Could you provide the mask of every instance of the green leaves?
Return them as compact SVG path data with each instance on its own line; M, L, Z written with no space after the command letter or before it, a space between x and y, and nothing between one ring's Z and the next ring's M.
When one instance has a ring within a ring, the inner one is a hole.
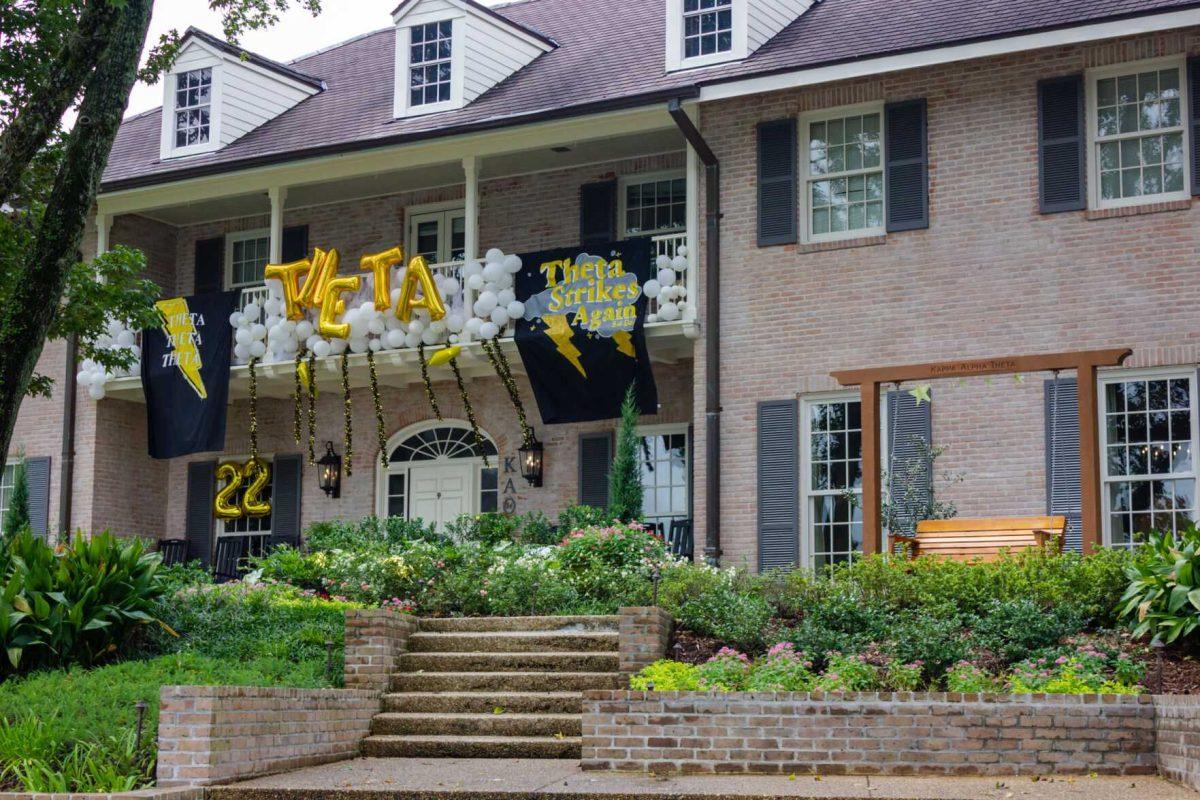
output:
M1129 583L1118 607L1120 615L1131 620L1135 637L1151 635L1169 644L1192 635L1200 625L1200 546L1200 533L1194 525L1175 536L1169 533L1153 533L1137 553L1135 559L1125 570Z

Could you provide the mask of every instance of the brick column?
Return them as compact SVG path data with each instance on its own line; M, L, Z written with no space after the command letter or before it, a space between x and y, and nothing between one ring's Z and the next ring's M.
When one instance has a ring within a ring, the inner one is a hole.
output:
M347 610L345 618L344 686L349 689L367 689L386 692L390 684L390 677L395 670L398 656L405 651L408 637L417 630L417 619L409 614L403 614L383 609Z
M666 611L657 607L624 607L619 610L619 669L623 674L632 675L651 663L667 656L673 629L673 619Z

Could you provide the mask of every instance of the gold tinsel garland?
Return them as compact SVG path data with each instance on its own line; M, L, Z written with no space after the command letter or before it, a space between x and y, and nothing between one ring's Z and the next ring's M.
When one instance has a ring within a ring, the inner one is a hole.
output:
M490 468L490 463L485 448L484 440L477 423L476 419L464 381L456 359L450 359L449 364L455 376L466 416L471 427L478 450L483 456L485 468Z
M480 341L483 349L506 390L517 413L522 433L523 447L529 447L534 438L533 432L528 422L518 388L512 374L511 369L497 336L490 341L486 340Z
M251 358L249 362L249 432L251 461L257 461L259 454L258 442L257 385L256 366L258 362L258 358Z
M315 380L316 368L316 354L310 351L308 359L308 372L307 379L308 401L307 427L308 435L308 455L309 465L316 464L315 454L316 432L316 384Z
M301 369L302 367L304 354L303 350L298 350L295 360L294 371L294 403L293 426L293 434L296 445L300 445L302 441L303 393Z
M425 346L423 343L417 346L422 378L428 400L437 420L442 422L443 418L428 371L428 363L425 354Z
M385 469L388 465L387 442L382 404L380 397L374 351L368 350L367 355L367 360L369 368L370 384L377 426L377 434L381 464Z
M352 406L351 401L348 362L349 352L345 350L342 354L341 365L342 388L344 399L344 473L346 477L351 477L353 468Z

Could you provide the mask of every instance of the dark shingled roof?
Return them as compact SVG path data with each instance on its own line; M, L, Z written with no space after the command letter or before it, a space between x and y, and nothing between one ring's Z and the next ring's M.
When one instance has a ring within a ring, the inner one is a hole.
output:
M105 191L311 156L521 123L533 118L562 117L608 108L634 107L671 98L694 96L704 84L1075 25L1200 6L1200 0L822 0L744 62L667 74L664 69L665 0L526 0L496 9L505 18L554 41L558 46L462 109L408 119L393 119L394 28L379 30L297 61L284 68L324 82L326 89L217 152L167 161L159 160L161 108L129 119L121 125L104 178Z

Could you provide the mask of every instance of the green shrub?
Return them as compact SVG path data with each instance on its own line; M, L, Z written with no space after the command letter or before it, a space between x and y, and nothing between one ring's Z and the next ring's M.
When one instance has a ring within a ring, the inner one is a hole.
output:
M620 410L620 420L617 432L615 454L609 470L609 513L616 519L632 522L642 519L643 505L643 492L640 457L642 439L637 430L640 414L638 406L635 384L631 382L626 390Z
M828 666L815 685L823 691L838 691L849 692L876 691L883 688L883 677L879 668L872 664L863 655L844 655L840 653L831 653L828 657Z
M744 689L750 676L752 665L750 660L746 655L731 648L725 647L705 663L697 667L696 673L700 689L706 691L739 691Z
M772 646L764 657L755 664L745 682L745 689L752 691L810 691L814 686L816 678L812 671L812 664L803 653L798 653L790 642L784 642Z
M994 693L1002 691L1004 687L1003 681L975 664L964 662L960 662L949 669L946 673L945 678L946 690L951 692L970 693Z
M1128 585L1120 601L1120 616L1132 621L1134 638L1151 635L1169 644L1192 635L1200 625L1200 530L1193 524L1173 537L1170 533L1153 533L1139 550L1137 559L1127 566Z
M22 454L14 467L13 484L3 519L3 530L7 536L12 536L20 532L26 531L30 526L27 464Z
M520 535L522 519L514 515L495 513L487 513L474 516L463 516L448 525L448 531L452 539L459 542L473 542L492 546L504 543L517 541Z
M0 549L0 573L6 583L0 591L0 637L8 658L0 659L0 674L75 664L92 665L117 653L137 627L157 621L152 614L165 586L157 574L161 559L137 540L121 540L105 532L88 538L80 536L56 551L39 538L26 531L5 539Z
M368 517L356 522L339 520L316 523L307 528L304 534L304 548L310 552L322 552L336 550L362 550L380 548L389 549L414 540L445 541L445 537L435 532L432 526L426 525L420 520L410 520L399 517L384 518Z
M663 570L659 595L660 605L678 620L683 628L707 636L715 637L729 646L752 652L760 650L764 643L772 613L771 607L761 595L754 591L753 579L735 570L720 571L707 566L691 565L676 565Z
M168 597L182 589L200 585L213 584L213 577L211 572L200 560L195 561L178 563L170 566L160 565L158 572L159 578L162 583L162 596Z
M1068 602L1045 609L1030 600L993 601L984 613L976 617L969 623L972 630L972 640L977 647L993 654L1006 664L1026 658L1033 651L1057 644L1064 638L1080 631L1084 626L1084 619L1076 607Z
M616 522L607 509L583 505L566 507L558 516L558 531L560 539L573 531L589 527L600 527L607 526Z
M590 527L574 531L565 538L555 554L559 567L581 597L596 601L610 601L619 597L621 602L609 603L614 611L621 603L634 604L641 598L649 600L652 570L665 564L670 558L662 541L636 525L613 524L607 527Z
M920 661L908 663L904 663L893 658L886 664L884 682L889 690L913 692L919 689L923 682L923 665Z
M890 656L903 663L919 663L926 678L931 680L941 675L950 665L966 659L976 641L964 631L962 618L949 609L942 609L938 614L925 614L915 611L907 611L895 615L883 634L882 649Z
M699 679L696 666L675 661L659 660L644 668L630 679L631 690L639 691L696 691L699 687Z

